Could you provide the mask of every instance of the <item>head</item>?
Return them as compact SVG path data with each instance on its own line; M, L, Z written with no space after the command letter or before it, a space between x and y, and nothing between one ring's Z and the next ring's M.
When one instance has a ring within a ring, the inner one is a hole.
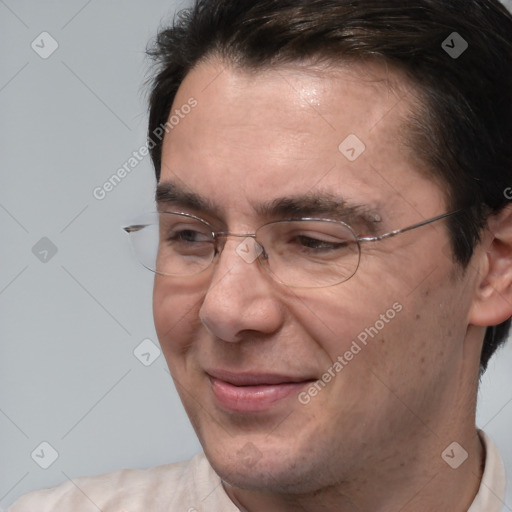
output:
M396 438L414 443L439 422L461 421L460 416L448 418L454 404L469 406L468 421L473 414L478 376L507 334L512 313L510 293L507 190L512 182L512 74L511 15L495 0L414 0L405 9L400 1L261 0L246 5L234 1L208 0L181 14L173 27L161 31L151 52L158 65L150 96L149 143L159 185L160 210L184 212L205 219L217 232L254 233L261 225L288 217L336 218L343 204L343 219L361 237L383 234L449 211L461 211L446 219L379 242L362 244L358 271L344 284L320 288L285 286L256 261L247 264L236 250L242 239L228 236L210 268L193 277L156 276L154 296L155 324L164 353L190 419L215 469L227 480L249 488L303 489L307 481L313 490L349 473L363 477L363 469L388 459L398 450ZM289 395L257 410L231 407L218 398L234 392L221 381L254 374L280 375L294 381ZM469 46L459 56L449 52L463 44L460 36Z

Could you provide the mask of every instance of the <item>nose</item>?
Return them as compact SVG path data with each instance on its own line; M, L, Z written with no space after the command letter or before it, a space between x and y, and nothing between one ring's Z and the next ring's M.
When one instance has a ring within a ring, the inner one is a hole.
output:
M284 316L282 303L278 298L277 286L255 258L257 246L252 239L242 240L235 238L226 240L223 250L214 263L213 275L199 312L199 318L208 331L217 338L227 342L236 342L246 337L248 332L256 332L262 334L271 334L279 330L282 324Z

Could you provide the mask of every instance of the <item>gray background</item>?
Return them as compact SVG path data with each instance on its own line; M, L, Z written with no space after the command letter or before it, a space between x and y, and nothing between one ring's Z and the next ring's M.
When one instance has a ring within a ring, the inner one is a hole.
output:
M9 505L21 494L35 488L53 486L71 477L110 471L124 467L148 467L188 458L200 449L175 390L162 355L158 356L151 310L152 275L134 262L123 227L141 212L153 210L154 177L149 157L144 158L102 201L92 194L144 144L147 118L143 82L147 66L144 54L146 43L183 2L164 0L135 1L107 0L0 0L0 138L1 142L0 179L0 509ZM512 343L493 360L481 386L478 422L498 443L509 470L512 474L512 371ZM49 52L53 43L42 32L47 31L60 46L45 60L30 46L33 40L39 53ZM59 455L49 469L40 468L52 460L52 449L40 444L47 441ZM150 355L136 358L134 351Z

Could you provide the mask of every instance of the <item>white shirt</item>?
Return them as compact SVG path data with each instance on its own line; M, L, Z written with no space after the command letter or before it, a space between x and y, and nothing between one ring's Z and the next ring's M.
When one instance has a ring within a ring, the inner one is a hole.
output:
M25 495L9 508L6 512L96 512L100 511L105 512L240 512L223 489L220 477L214 472L203 452L186 461L144 470L122 470L98 476L78 478L51 489L38 490ZM480 432L486 451L485 467L479 491L468 512L506 512L512 510L512 502L505 506L505 493L506 479L504 465L497 448L488 436Z

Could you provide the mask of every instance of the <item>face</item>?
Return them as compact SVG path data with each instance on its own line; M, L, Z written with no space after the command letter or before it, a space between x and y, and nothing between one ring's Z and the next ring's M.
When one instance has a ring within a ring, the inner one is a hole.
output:
M413 448L448 411L450 392L457 380L475 276L471 267L462 278L451 258L444 220L391 238L362 244L359 268L353 277L342 284L323 288L287 287L276 281L258 260L248 264L236 249L244 238L230 236L209 269L194 277L155 276L154 315L157 332L176 386L195 430L214 469L230 484L250 489L311 490L336 482L362 479L370 473L421 457ZM239 234L254 233L261 225L287 216L275 204L294 204L296 216L333 218L350 222L359 236L386 233L446 212L444 191L425 173L403 141L404 122L414 106L413 92L399 76L392 77L400 86L390 87L384 70L374 67L307 71L296 66L250 73L213 61L200 64L187 76L177 94L172 112L195 98L198 105L178 122L164 140L160 186L166 190L158 209L188 213L206 219L216 230ZM346 205L345 215L332 207L334 203Z

